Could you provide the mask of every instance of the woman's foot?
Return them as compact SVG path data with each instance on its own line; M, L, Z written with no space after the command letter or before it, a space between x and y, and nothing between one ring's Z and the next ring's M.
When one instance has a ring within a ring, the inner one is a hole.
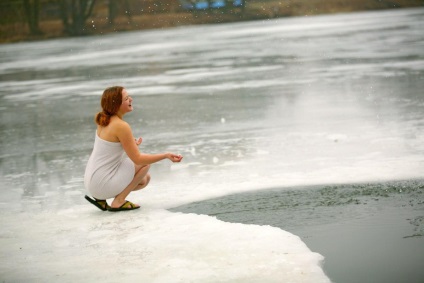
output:
M129 203L130 203L137 208L141 207L140 206L136 204L130 202L124 199L123 200L116 198L112 201L112 202L110 206L111 208L115 209L120 208L128 202Z
M125 201L121 206L117 207L112 206L108 208L108 211L116 212L117 211L121 211L132 210L140 208L140 206L129 201L126 201L125 199Z

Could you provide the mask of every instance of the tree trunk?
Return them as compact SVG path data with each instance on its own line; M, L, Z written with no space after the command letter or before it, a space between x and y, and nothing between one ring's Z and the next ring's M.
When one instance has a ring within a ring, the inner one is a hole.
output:
M65 32L71 35L77 36L80 35L84 35L88 33L86 29L86 21L92 13L95 1L96 0L61 0L60 2L61 14Z
M39 13L40 5L39 0L25 0L23 1L26 19L29 29L31 35L38 35L42 34L42 33L39 27Z
M115 18L117 14L117 8L118 10L117 1L115 0L109 0L108 6L109 12L109 25L113 25L114 23Z
M61 0L59 1L60 9L60 14L64 28L65 33L70 34L71 32L71 30L69 22L68 13L69 9L68 4L66 0Z

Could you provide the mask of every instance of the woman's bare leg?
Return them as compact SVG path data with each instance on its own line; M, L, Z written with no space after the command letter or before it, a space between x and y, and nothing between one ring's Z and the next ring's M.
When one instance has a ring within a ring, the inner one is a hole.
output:
M132 191L137 190L144 189L142 188L146 187L150 180L150 176L148 172L150 165L146 165L142 166L138 165L135 165L136 171L136 172L133 179L129 185L119 194L114 199L111 204L111 207L116 208L118 208L124 204L126 200L126 198Z
M146 187L150 181L150 174L147 174L143 179L136 187L133 191L141 190L142 189Z

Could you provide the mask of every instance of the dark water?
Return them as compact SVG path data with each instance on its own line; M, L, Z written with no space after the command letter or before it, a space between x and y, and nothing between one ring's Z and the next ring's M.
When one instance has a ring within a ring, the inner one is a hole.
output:
M289 189L273 189L257 192L237 194L194 203L172 209L174 211L189 213L206 214L228 222L274 226L298 235L311 249L325 256L324 270L333 282L346 283L364 282L377 283L403 282L420 283L424 278L424 180L381 183L304 187Z

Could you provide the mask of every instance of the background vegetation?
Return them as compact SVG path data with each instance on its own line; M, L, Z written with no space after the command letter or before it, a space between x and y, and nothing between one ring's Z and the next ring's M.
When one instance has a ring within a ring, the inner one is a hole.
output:
M424 0L306 0L246 0L244 8L215 9L200 11L185 11L178 0L1 0L0 5L0 43L27 40L36 40L66 36L79 36L91 34L102 34L121 31L169 27L173 26L264 19L279 17L316 15L317 14L411 7L424 7Z

